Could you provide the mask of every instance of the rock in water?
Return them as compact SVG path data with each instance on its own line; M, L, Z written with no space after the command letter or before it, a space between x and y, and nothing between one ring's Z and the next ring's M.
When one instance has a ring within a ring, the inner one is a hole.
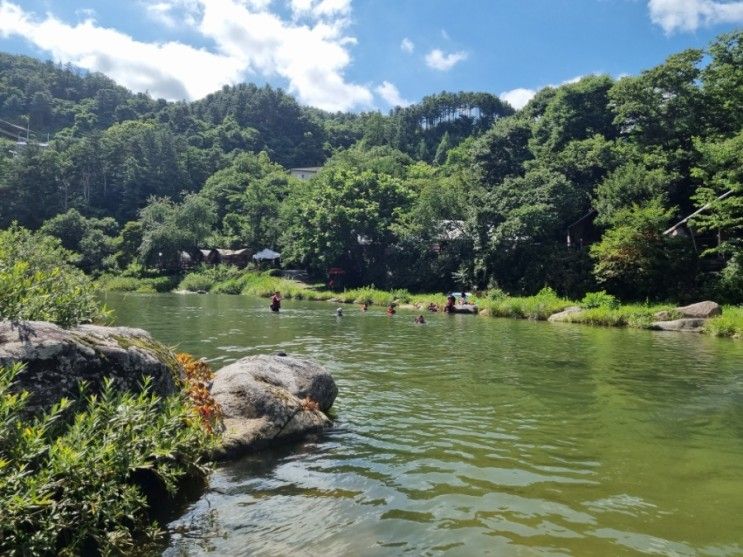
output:
M156 341L144 330L122 327L107 327L92 325L82 325L68 330L47 322L20 322L0 321L0 365L8 365L17 362L25 363L26 368L16 379L14 391L27 390L31 395L26 409L31 413L47 409L62 397L75 398L79 393L78 382L84 381L89 385L87 393L99 391L105 377L111 377L117 389L137 391L144 377L151 377L153 393L163 396L176 392L178 379L182 371L172 351Z
M675 311L678 312L685 317L692 318L708 318L720 315L722 314L722 309L719 304L712 301L705 301L696 303L686 306L676 308Z
M582 308L575 306L571 306L560 312L553 314L548 317L548 322L560 322L565 321L568 317L570 315L582 312Z
M321 366L314 362L287 356L258 355L244 358L217 371L211 389L211 394L222 409L225 428L222 438L222 446L215 453L216 458L229 458L267 445L274 441L296 438L310 432L319 430L329 426L331 422L324 412L331 407L337 394L337 388L331 375Z

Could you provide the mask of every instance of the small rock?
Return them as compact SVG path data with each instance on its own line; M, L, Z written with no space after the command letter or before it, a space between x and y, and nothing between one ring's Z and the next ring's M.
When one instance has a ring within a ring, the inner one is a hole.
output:
M671 320L672 314L670 311L663 310L665 311L660 311L655 313L653 316L654 320L659 321L667 321Z
M722 314L722 309L719 304L712 301L705 301L677 308L675 311L681 313L684 317L695 318L708 318L720 315Z
M560 312L551 315L548 319L549 322L560 322L565 321L568 316L574 314L579 313L584 310L577 306L571 306Z

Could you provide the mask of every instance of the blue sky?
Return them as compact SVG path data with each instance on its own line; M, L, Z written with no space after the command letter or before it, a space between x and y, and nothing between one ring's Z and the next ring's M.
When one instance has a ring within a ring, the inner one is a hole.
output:
M382 110L420 100L423 96L445 90L491 91L520 108L539 87L563 83L591 73L606 73L615 77L636 74L663 61L669 54L691 47L704 47L718 34L743 27L743 1L719 0L124 0L0 0L0 50L73 64L91 71L102 71L126 87L171 100L200 98L223 85L248 81L278 85L297 97L299 102L329 110Z

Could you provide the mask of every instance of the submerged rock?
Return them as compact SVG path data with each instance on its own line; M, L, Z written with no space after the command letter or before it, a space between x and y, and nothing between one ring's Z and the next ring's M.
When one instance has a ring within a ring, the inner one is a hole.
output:
M566 320L568 316L574 314L579 313L584 310L577 306L570 306L562 311L551 315L547 318L549 322L561 322Z
M222 437L222 444L215 454L215 458L230 458L249 451L263 447L276 441L292 439L329 426L331 422L325 413L332 405L337 394L337 388L331 374L317 363L288 356L257 355L244 358L217 371L211 387L211 394L222 410L225 428Z
M14 387L15 391L27 390L31 394L27 409L31 413L47 409L63 397L74 398L79 394L79 384L82 380L88 384L87 393L98 391L107 377L112 378L117 389L138 391L144 377L151 377L153 393L163 396L176 392L176 384L182 370L170 349L157 342L145 330L122 327L108 327L92 325L83 325L70 329L64 329L52 323L31 321L20 322L0 321L0 365L8 365L17 362L25 363L25 370L18 375Z
M655 330L672 331L702 332L705 323L705 319L699 318L684 318L668 321L658 321L651 324L650 328Z

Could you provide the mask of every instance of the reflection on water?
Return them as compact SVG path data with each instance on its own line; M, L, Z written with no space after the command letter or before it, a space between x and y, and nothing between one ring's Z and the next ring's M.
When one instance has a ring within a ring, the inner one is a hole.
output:
M743 555L743 343L699 336L431 314L426 325L414 325L412 312L389 318L379 311L357 312L351 306L337 319L332 304L287 302L279 315L269 313L266 300L208 295L108 296L107 304L115 309L119 323L147 328L159 339L211 360L217 367L249 354L283 351L315 358L331 369L339 385L335 429L298 444L251 456L216 468L207 492L170 525L172 536L166 555L423 555Z

